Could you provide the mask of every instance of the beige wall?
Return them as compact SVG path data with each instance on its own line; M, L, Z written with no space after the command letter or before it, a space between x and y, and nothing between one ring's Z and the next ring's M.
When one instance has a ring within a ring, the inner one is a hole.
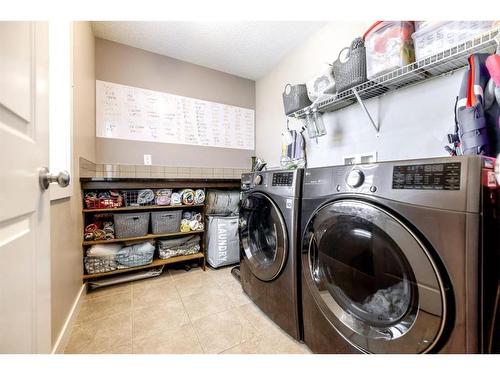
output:
M286 118L283 107L282 94L284 87L287 83L293 84L304 83L322 71L326 63L332 63L336 58L340 50L349 44L354 37L363 33L371 22L350 22L336 22L328 24L322 28L301 45L296 48L268 73L256 81L256 155L265 159L272 166L278 166L281 150L281 134L286 127Z
M110 41L97 38L95 54L96 79L211 101L248 108L255 109L255 82L250 80L189 63ZM96 138L96 156L99 163L143 164L143 154L152 154L153 164L175 166L210 167L245 168L250 166L250 158L254 153L253 151L148 142Z
M90 160L95 160L95 81L94 58L94 39L89 22L74 22L74 43L73 50L74 56L73 75L74 85L73 98L74 102L73 125L73 169L72 173L73 183L73 194L70 198L53 201L51 205L51 258L52 270L51 274L52 290L52 340L53 346L59 336L73 304L82 286L81 276L83 271L82 260L82 206L79 179L78 161L80 156Z
M378 161L431 157L447 155L443 148L446 143L446 134L453 129L453 113L454 101L460 85L461 73L442 77L365 101L375 121L380 122L380 134L377 138L374 129L358 104L323 115L327 134L316 141L311 141L306 137L308 167L342 164L345 156L377 152ZM256 82L256 155L263 157L272 166L279 165L281 146L280 136L286 126L286 118L283 111L282 92L286 83L303 83L315 76L327 62L333 62L342 48L349 45L354 37L362 35L372 22L368 20L364 22L334 22L325 26L287 56L271 71Z

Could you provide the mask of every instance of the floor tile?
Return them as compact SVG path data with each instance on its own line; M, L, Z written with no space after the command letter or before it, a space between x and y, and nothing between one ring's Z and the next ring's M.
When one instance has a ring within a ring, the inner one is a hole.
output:
M231 274L231 271L232 267L226 267L216 270L209 269L208 273L218 284L222 286L236 284L240 285L239 281Z
M223 291L233 303L236 306L242 306L249 303L252 303L251 299L249 298L243 290L240 284L236 279L234 282L229 282L224 284L220 286Z
M174 281L176 287L181 297L184 297L205 292L209 292L211 291L220 289L220 286L215 281L206 271L202 273L195 273L175 278Z
M132 323L131 312L127 313L120 313L112 316L85 322L75 325L65 350L66 353L106 353L120 346L131 345L132 341Z
M128 344L122 345L112 348L101 353L99 354L131 354L133 353L132 348L132 344L131 342Z
M234 306L224 293L222 290L209 290L198 293L181 297L185 307L192 321L209 315L218 313L229 309Z
M87 299L83 302L77 319L77 323L82 322L90 321L114 315L118 313L130 312L132 307L132 293L126 290L125 292L101 296L99 297Z
M243 316L252 324L257 331L259 335L267 334L271 331L276 330L281 330L278 325L277 325L260 310L253 302L246 304L238 307L238 309Z
M191 324L186 324L186 325L179 327L164 330L146 338L133 340L133 354L202 354L203 352L202 348L198 340L194 330Z
M188 271L184 269L169 269L168 272L171 277L175 280L177 280L187 276L191 276L195 274L203 274L207 272L208 271L202 271L204 270L200 267L196 267L198 268L193 268Z
M249 339L255 335L256 331L253 327L241 314L236 308L216 314L207 316L193 321L193 325L203 349L205 353L217 354Z
M184 306L180 299L172 300L163 303L132 310L133 326L133 338L136 339L151 336L166 329L176 328L184 325L190 322L188 315L184 308Z
M130 283L122 283L120 284L98 288L93 290L89 290L86 295L86 299L92 299L97 297L108 296L114 294L127 292L131 292L132 284Z
M298 342L289 337L283 336L260 336L256 337L253 337L223 352L222 354L309 354L311 353L305 345Z
M180 297L174 284L174 281L170 279L165 279L161 281L145 282L140 282L132 284L132 300L134 309L138 308L151 306L157 304L161 304L173 300L180 300Z
M294 340L283 331L258 308L243 291L240 284L231 274L231 266L218 269L209 269L194 268L187 272L183 269L165 272L158 277L98 289L87 294L72 332L66 349L66 353L95 353L116 354L139 353L238 353L242 354L251 353L267 354L276 353L310 353L304 345Z

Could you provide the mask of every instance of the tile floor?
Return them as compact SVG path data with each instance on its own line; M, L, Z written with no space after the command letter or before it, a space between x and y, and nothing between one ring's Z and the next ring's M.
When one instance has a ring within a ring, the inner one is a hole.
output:
M294 340L263 314L243 292L239 283L230 273L231 266L218 270L207 269L206 273L199 269L166 271L159 277L101 289L87 294L65 350L66 353L139 354L196 354L200 353L245 354L292 354L311 353L306 346Z

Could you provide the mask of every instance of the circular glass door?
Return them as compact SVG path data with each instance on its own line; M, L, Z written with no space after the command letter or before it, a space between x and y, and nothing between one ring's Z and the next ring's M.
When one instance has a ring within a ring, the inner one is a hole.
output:
M336 201L320 209L308 224L305 240L304 265L309 266L305 273L308 287L322 312L341 335L360 350L371 353L417 353L430 351L442 334L446 313L443 283L428 251L407 226L391 214L379 207L367 202L346 199Z
M272 200L262 193L253 193L242 200L240 211L240 237L242 245L244 261L247 263L252 273L261 280L266 281L270 281L277 277L284 265L288 248L285 224L278 208Z

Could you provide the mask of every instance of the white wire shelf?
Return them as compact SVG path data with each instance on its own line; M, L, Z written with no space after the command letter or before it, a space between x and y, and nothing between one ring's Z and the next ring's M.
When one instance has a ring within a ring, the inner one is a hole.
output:
M333 112L351 105L359 101L377 131L379 130L364 106L362 100L379 96L395 90L449 73L467 66L469 55L477 53L494 53L500 42L500 28L495 28L468 41L438 53L382 75L344 91L338 93L333 96L288 115L297 118L304 118L306 112L314 107L321 112Z

